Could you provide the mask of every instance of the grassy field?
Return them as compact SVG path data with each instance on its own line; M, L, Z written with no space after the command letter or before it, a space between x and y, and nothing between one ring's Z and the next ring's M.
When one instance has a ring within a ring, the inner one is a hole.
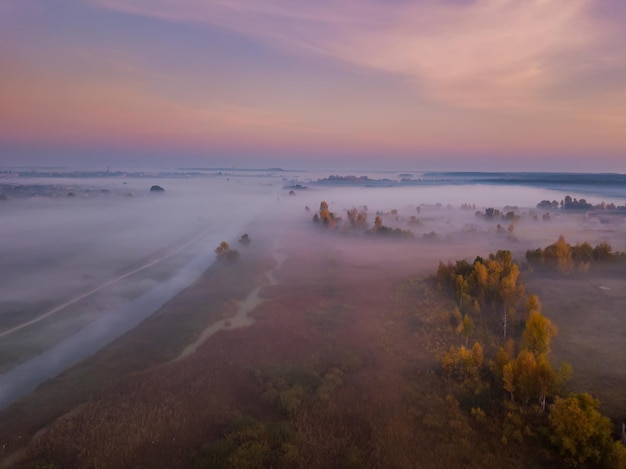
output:
M616 421L620 421L626 412L624 401L624 389L626 389L626 355L623 350L626 333L626 270L623 264L617 265L597 266L589 272L566 275L560 274L535 274L527 276L527 287L540 296L544 312L559 328L559 333L553 342L553 360L558 361L566 361L572 365L574 373L570 388L574 391L589 391L601 401L603 412Z
M259 242L258 248L251 247L247 262L256 264L257 268L251 270L245 262L235 265L216 263L196 282L167 303L150 318L91 357L57 377L41 385L35 392L3 411L0 420L0 455L10 462L14 458L14 450L23 449L33 435L66 413L72 413L78 407L99 396L116 393L129 384L130 376L173 359L181 352L185 345L193 341L207 325L221 318L233 299L243 299L253 286L262 281L262 270L265 263L272 263L272 258L263 258L267 254Z
M479 402L441 374L441 357L452 341L459 341L449 320L454 303L433 289L427 279L451 250L450 244L357 238L315 232L307 226L287 236L275 228L260 226L250 247L242 250L238 264L217 263L200 279L139 326L86 361L64 373L0 415L0 443L5 465L63 467L244 467L519 468L550 467L537 447L523 439L504 442L502 416L489 401ZM574 365L574 386L599 394L610 374L626 367L615 367L620 333L619 312L624 310L619 278L607 271L605 277L529 278L529 288L540 295L545 313L561 328L553 344L555 358ZM220 330L187 357L172 360L211 323L229 315L233 299L241 301L259 284L263 301L252 313L255 321L250 327ZM276 263L271 251L277 240L287 260L274 275L278 283L271 286L266 274ZM617 380L604 408L619 411ZM485 413L471 413L471 408L480 404Z
M524 445L501 445L499 434L490 434L488 421L475 421L454 397L454 389L438 375L440 353L448 335L446 306L422 281L437 262L405 244L369 240L343 242L331 236L301 236L281 240L281 248L289 257L276 276L279 283L261 290L267 300L254 311L256 322L249 327L218 332L189 357L169 362L214 317L220 317L220 306L232 298L241 298L257 284L266 282L264 274L272 264L269 247L275 238L255 239L256 251L243 252L238 265L220 264L139 327L82 364L64 374L3 414L0 435L7 456L13 453L13 461L84 467L203 467L228 467L243 463L259 468L271 463L277 467L539 467L539 462ZM27 446L18 459L13 452L27 442ZM302 249L314 241L316 249Z

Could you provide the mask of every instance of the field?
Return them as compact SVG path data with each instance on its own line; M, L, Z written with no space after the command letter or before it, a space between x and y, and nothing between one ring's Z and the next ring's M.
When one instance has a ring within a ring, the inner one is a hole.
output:
M590 392L600 400L604 413L617 422L621 422L626 411L624 404L624 389L626 389L626 356L623 352L624 340L626 336L626 272L623 264L600 267L583 274L559 275L532 275L528 277L528 287L541 298L544 312L559 328L559 332L553 343L553 358L556 362L565 361L573 365L574 373L570 388L575 392L585 391Z
M448 322L455 303L433 289L428 279L441 259L486 255L484 242L387 239L325 232L308 223L296 224L287 234L276 223L258 222L249 228L253 241L249 247L239 246L238 262L216 262L198 281L164 305L156 314L90 358L40 387L36 392L1 413L0 442L5 466L90 467L494 467L550 467L543 453L529 440L503 442L502 418L490 401L481 402L485 415L469 411L478 403L464 395L458 385L441 375L441 357L451 342L459 339ZM620 417L619 387L625 378L617 347L623 330L618 316L625 302L619 269L586 277L579 273L568 277L528 275L528 288L540 295L546 313L561 329L553 344L555 361L566 360L574 366L573 390L591 391L604 402L603 410L612 417ZM255 287L262 287L249 315L253 323L242 328L232 315L249 299ZM207 330L214 332L199 344L197 339ZM193 353L183 353L193 342L198 346Z

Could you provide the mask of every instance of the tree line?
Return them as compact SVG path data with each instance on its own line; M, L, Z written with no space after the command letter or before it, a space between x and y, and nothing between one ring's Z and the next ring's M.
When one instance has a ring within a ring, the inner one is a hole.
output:
M559 209L568 210L609 210L626 211L626 205L620 206L616 206L613 202L607 203L603 202L594 205L583 198L579 199L567 195L562 201L551 200L542 200L537 204L537 208L542 209L549 209L554 210Z
M568 273L574 271L585 271L589 269L591 265L609 262L615 260L626 257L623 252L613 252L612 246L606 242L602 242L593 247L589 242L578 243L575 245L568 244L562 234L557 241L543 248L539 248L532 250L527 250L526 255L526 259L529 265L535 269L552 270L556 270L564 273Z
M335 213L330 211L327 201L321 201L319 211L314 214L312 218L313 222L320 224L326 228L330 229L334 229L341 226L343 230L358 229L362 229L367 234L374 234L397 238L415 238L414 233L408 229L393 228L383 225L382 213L377 212L375 217L373 226L370 227L368 220L368 211L367 206L360 208L354 207L346 211L347 222L343 223L343 218ZM420 223L416 216L409 217L409 223L415 225L419 225ZM397 216L397 210L391 210L391 215Z

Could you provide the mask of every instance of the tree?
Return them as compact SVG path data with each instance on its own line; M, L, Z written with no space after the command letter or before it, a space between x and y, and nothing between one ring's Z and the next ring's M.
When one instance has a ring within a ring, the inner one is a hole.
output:
M462 320L457 327L457 333L465 338L465 345L467 348L468 341L474 330L474 324L471 318L468 314L464 314Z
M571 248L572 254L572 258L575 264L579 265L578 266L590 264L593 260L593 247L586 241L581 244L577 244Z
M626 462L624 458L624 449L618 447L619 443L613 441L611 437L611 423L609 419L598 411L599 401L586 393L572 394L566 398L557 398L550 412L549 418L551 434L550 440L567 466L574 467L623 467Z
M454 266L449 262L446 264L440 261L435 277L436 281L439 286L450 290L453 288L455 280L455 273Z
M511 362L512 357L513 359L514 353L515 344L512 339L508 339L506 343L498 349L491 363L491 369L495 382L503 382L504 378L504 367ZM505 388L508 392L507 386L505 384Z
M484 304L487 289L489 274L487 267L481 259L477 259L474 263L472 272L470 276L470 286L473 296L478 300L480 304Z
M479 379L479 375L483 360L483 348L477 341L471 349L468 349L463 345L459 347L451 346L448 352L445 353L442 359L442 367L449 376L453 376L462 381L474 381Z
M564 236L560 235L556 242L546 247L543 254L544 262L557 267L558 270L562 272L570 272L573 266L571 247L566 242Z
M528 320L532 312L536 312L541 313L542 307L539 298L536 294L531 294L526 300L524 305L524 309L525 315Z
M230 248L230 245L226 241L222 241L219 246L215 249L218 259L225 259L229 261L233 262L239 259L239 251Z
M509 392L511 400L514 400L514 394L516 390L515 377L514 362L508 362L502 367L503 386L506 391Z
M223 240L215 250L216 254L220 257L224 256L228 253L230 249L230 244Z
M335 217L334 213L330 212L328 203L325 201L320 202L319 216L319 220L326 226L332 228L335 224ZM314 217L314 221L316 221L315 219Z
M518 282L520 272L517 264L513 263L510 251L498 251L495 256L491 255L487 264L488 276L489 294L495 306L501 308L501 314L503 333L503 338L506 342L509 321L517 306L523 297L525 292L524 286Z
M513 384L512 389L516 394L526 405L535 397L538 397L537 386L535 377L537 366L537 360L533 354L526 350L521 350L515 361L512 362L512 376ZM508 374L505 371L505 376Z
M546 407L546 400L549 394L556 390L556 388L559 382L559 376L555 373L553 368L547 359L546 355L542 355L538 357L535 372L536 390L538 395L537 398L542 411L545 411Z
M550 344L553 337L557 334L558 330L556 326L547 318L537 311L531 311L530 316L526 322L526 326L523 335L523 346L537 357L541 355L547 355L550 351Z
M245 246L247 246L251 243L251 239L247 233L245 233L240 237L239 242L239 243Z
M534 250L526 250L526 261L533 266L539 266L543 265L544 261L544 251L542 248L538 248Z
M541 408L545 412L547 398L559 391L571 375L571 367L564 363L557 373L549 362L546 354L537 356L527 349L522 349L515 359L504 365L502 370L503 380L503 387L510 395L513 401L516 397L525 404L529 404L534 399Z
M468 294L469 288L469 284L467 279L464 275L457 274L455 284L455 293L458 299L459 303L459 308L463 308L464 300L468 301L471 300L471 296Z
M611 259L612 246L606 242L602 242L593 248L593 257L594 261L599 262L603 262Z
M355 206L351 209L347 210L347 216L351 226L354 227L365 227L367 224L367 213L364 211L359 211Z

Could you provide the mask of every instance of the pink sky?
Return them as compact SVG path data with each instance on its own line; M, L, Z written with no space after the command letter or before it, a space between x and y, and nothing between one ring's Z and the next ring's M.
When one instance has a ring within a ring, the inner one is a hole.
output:
M29 164L98 166L112 164L318 167L501 170L626 171L626 3L606 0L447 0L443 1L323 0L312 2L279 0L0 0L0 163L7 165Z

